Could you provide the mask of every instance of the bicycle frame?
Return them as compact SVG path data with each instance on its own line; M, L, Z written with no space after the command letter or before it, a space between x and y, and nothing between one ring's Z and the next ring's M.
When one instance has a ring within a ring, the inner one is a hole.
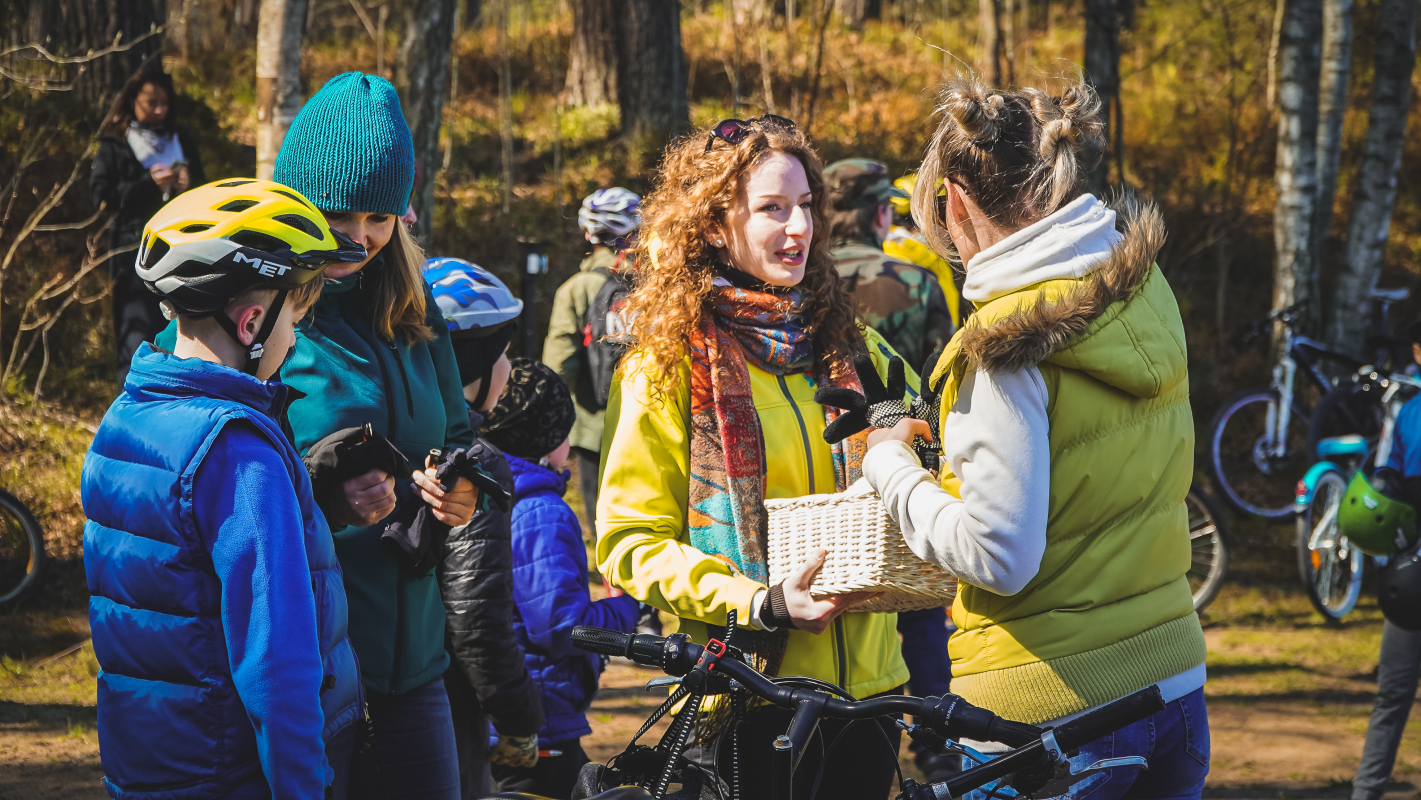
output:
M1273 368L1272 388L1278 395L1278 401L1270 404L1265 420L1265 438L1267 455L1277 458L1287 457L1287 431L1290 424L1293 407L1295 381L1299 365L1324 393L1332 388L1333 382L1321 368L1320 363L1324 358L1344 363L1357 370L1361 365L1356 360L1332 349L1319 340L1293 334L1291 319L1284 320L1286 335L1284 355Z

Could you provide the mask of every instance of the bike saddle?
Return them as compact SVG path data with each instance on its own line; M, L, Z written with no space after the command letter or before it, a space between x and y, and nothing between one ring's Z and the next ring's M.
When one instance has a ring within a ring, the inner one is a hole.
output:
M1369 448L1369 444L1364 437L1354 434L1326 438L1319 441L1316 448L1319 457L1324 458L1335 455L1364 455Z
M590 797L585 800L649 800L650 794L643 788L636 786L617 786ZM503 792L488 796L482 800L553 800L542 796L518 792Z

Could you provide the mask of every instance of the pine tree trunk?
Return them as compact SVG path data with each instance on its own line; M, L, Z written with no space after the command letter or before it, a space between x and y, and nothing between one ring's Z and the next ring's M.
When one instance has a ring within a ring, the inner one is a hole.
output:
M566 83L568 102L574 105L593 106L617 102L618 40L619 3L615 0L572 0L573 24L570 59Z
M1353 0L1324 0L1324 22L1319 99L1319 124L1317 140L1318 174L1317 201L1312 225L1313 237L1313 250L1319 261L1319 274L1330 231L1341 151L1342 127L1345 113L1353 34Z
M291 124L303 102L300 89L301 45L307 0L262 0L259 13L256 64L257 149L257 178L270 180L274 172L275 157Z
M1317 200L1317 146L1323 0L1286 0L1279 50L1278 71L1279 122L1275 176L1277 195L1275 210L1275 257L1273 309L1299 304L1301 326L1305 331L1316 317L1314 309L1317 261L1311 229ZM1281 325L1276 331L1275 344L1281 342Z
M623 135L649 150L660 150L671 137L690 129L686 90L686 80L679 19L680 4L661 0L624 0L623 31L617 81Z
M1000 26L1001 0L980 0L979 5L980 25L979 29L981 68L981 73L984 81L994 88L1000 87L1002 83Z
M882 14L882 0L840 0L839 11L848 25L855 30L861 30L865 21L871 19L880 19Z
M1106 122L1106 141L1110 141L1109 132L1110 122L1109 105L1117 94L1119 54L1119 10L1117 0L1085 0L1085 37L1084 70L1087 81L1094 87L1103 105L1102 119ZM1109 157L1102 157L1089 176L1090 192L1102 198L1109 185Z
M417 238L427 240L432 227L435 179L442 162L439 138L444 103L448 95L448 80L453 40L456 0L409 0L404 10L403 29L395 60L394 82L401 99L401 105L412 134L417 175L413 204L418 220L413 230Z
M1411 91L1411 78L1416 59L1415 38L1419 0L1382 0L1376 44L1374 76L1367 129L1351 212L1344 270L1338 280L1328 333L1330 341L1347 352L1362 353L1370 320L1358 311L1365 307L1369 292L1375 287L1386 246L1400 168Z

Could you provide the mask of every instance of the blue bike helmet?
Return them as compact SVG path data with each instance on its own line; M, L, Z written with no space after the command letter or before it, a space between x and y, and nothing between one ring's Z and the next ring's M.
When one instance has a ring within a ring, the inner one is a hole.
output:
M523 310L523 302L514 296L503 282L486 269L465 260L449 257L428 259L425 266L424 275L452 335L458 336L462 332L475 335L482 335L515 319Z
M476 381L480 382L478 393L472 404L475 409L481 409L488 395L492 368L509 345L516 327L516 318L523 310L523 302L513 296L505 284L487 270L462 259L445 257L427 260L424 277L447 324L462 384L466 386Z

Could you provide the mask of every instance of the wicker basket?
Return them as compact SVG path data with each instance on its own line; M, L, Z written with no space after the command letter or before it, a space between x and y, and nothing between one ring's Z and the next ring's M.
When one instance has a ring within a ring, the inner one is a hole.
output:
M865 590L883 592L881 596L854 607L855 611L894 612L950 605L956 593L956 579L949 572L916 556L905 542L897 524L892 521L875 491L862 479L842 493L810 495L791 499L767 500L768 522L768 561L770 586L782 581L820 547L828 552L825 564L813 582L812 594L821 597Z

